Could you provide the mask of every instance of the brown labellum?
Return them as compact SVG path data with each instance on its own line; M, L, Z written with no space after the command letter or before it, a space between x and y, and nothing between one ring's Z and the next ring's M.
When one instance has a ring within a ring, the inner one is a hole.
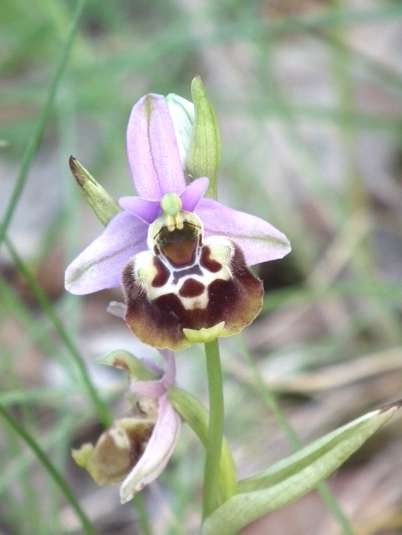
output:
M183 333L183 328L196 330L210 328L224 321L224 328L220 335L229 336L237 333L255 319L262 306L263 289L261 281L254 276L246 265L242 251L236 244L221 235L203 240L202 226L194 214L188 214L189 221L185 220L183 226L172 230L160 225L151 250L139 254L130 261L124 270L122 282L127 306L126 322L138 338L144 342L155 347L175 350L185 348L189 343Z

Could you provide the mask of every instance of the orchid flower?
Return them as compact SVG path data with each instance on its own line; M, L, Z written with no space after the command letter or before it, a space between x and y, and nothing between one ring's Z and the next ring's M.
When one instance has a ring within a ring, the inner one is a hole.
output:
M77 450L73 450L73 458L79 466L86 469L98 485L107 485L122 481L120 489L120 497L122 504L130 501L135 494L157 478L166 466L175 448L181 425L180 417L174 410L167 397L167 391L175 383L175 365L173 352L166 351L160 351L165 360L165 370L160 380L132 382L130 388L138 399L139 413L116 420L111 427L101 435L95 446L87 443ZM130 374L130 366L127 360L115 357L109 364L115 367L123 368Z
M66 269L65 288L73 294L87 294L122 284L126 303L124 313L127 324L141 341L158 348L181 349L189 345L189 333L213 328L221 337L236 334L252 321L261 310L263 291L261 281L254 276L247 266L280 258L289 253L290 245L285 235L264 220L249 214L229 208L214 200L204 197L208 187L208 177L186 177L185 169L186 149L188 145L188 129L182 127L182 119L163 96L150 94L141 98L133 107L127 128L127 155L134 183L138 196L122 197L119 201L122 211L113 218L101 235L86 248ZM185 101L190 112L192 104Z

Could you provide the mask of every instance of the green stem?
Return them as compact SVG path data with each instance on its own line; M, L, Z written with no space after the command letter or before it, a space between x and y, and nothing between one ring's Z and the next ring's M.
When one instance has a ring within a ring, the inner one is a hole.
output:
M208 412L196 398L184 390L174 387L169 390L168 397L175 409L200 440L206 449L208 444L209 420L209 416ZM219 472L219 498L222 503L235 494L237 485L234 461L228 444L223 436L220 459Z
M84 533L91 535L95 535L95 531L90 521L81 508L73 493L54 465L49 460L46 453L42 450L33 437L30 435L21 427L17 423L0 404L0 414L3 418L28 446L52 478L72 507L81 523Z
M63 75L65 71L74 39L77 31L82 11L86 0L78 0L75 9L67 38L58 64L52 81L49 88L46 100L27 147L22 158L20 170L16 180L12 194L0 226L0 246L5 237L24 187L28 176L29 168L39 146L41 138Z
M204 474L203 505L203 518L206 518L217 507L219 502L218 495L218 475L223 437L224 417L224 404L222 382L222 373L218 343L216 339L215 341L205 344L209 397L209 415L208 443L206 450L206 456Z

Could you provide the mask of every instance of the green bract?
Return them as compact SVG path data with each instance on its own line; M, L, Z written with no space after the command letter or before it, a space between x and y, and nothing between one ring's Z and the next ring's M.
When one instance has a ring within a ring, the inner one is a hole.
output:
M183 331L185 338L191 343L199 343L203 344L211 342L219 338L224 330L225 322L223 321L209 328L194 329L184 328Z
M120 211L120 209L116 202L110 195L81 164L77 159L72 156L70 156L69 162L71 170L84 195L86 200L93 210L97 218L103 225L107 225L112 218Z
M328 434L292 455L278 462L265 472L261 474L238 483L238 492L212 513L205 521L202 532L203 535L233 535L253 521L296 500L314 488L321 481L329 476L359 448L363 443L389 420L400 407L400 404L393 404L384 409L373 411Z

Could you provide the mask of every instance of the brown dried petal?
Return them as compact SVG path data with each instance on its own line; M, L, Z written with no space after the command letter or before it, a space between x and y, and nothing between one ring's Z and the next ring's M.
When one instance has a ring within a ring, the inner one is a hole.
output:
M154 421L148 419L134 418L125 418L116 421L113 426L102 434L99 438L95 446L88 444L84 444L79 450L73 450L72 454L74 459L79 466L86 469L97 484L102 486L120 481L129 473L132 468L138 461L142 454L151 435L154 425Z

